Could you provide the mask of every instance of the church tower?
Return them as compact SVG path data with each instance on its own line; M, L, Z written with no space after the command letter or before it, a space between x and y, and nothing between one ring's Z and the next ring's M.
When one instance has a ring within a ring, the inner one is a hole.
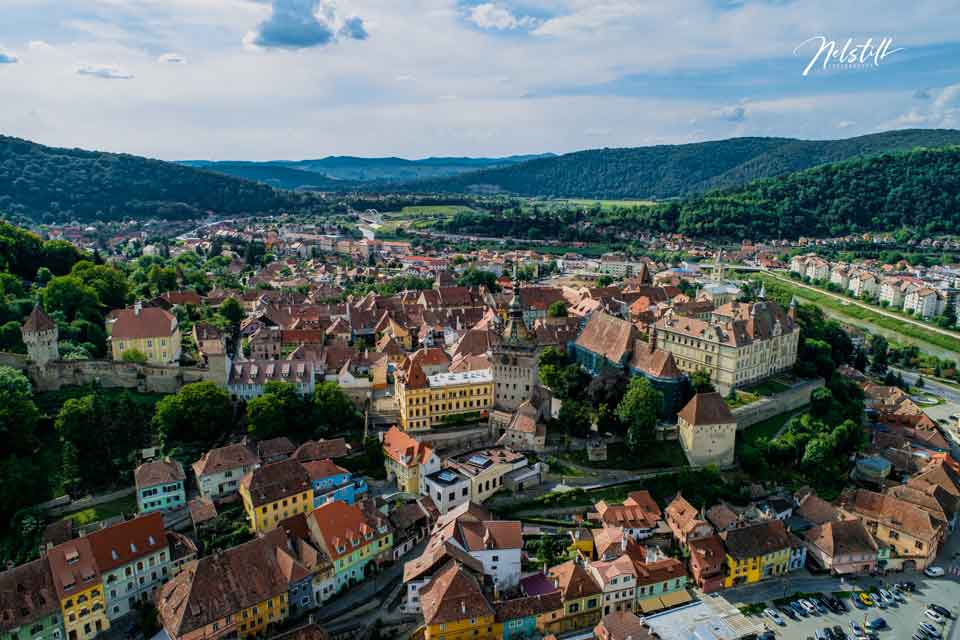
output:
M536 334L525 323L520 291L520 284L515 274L513 293L509 304L505 323L497 329L496 334L491 342L490 355L491 366L494 382L494 393L495 407L500 410L513 412L524 402L530 399L538 378L537 369L538 346Z
M23 341L27 348L28 354L31 360L38 365L43 366L49 362L59 360L58 345L58 328L55 322L44 313L38 303L21 327Z

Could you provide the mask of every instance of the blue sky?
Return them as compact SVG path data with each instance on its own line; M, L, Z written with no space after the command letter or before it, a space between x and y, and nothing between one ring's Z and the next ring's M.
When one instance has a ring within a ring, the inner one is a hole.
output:
M0 22L0 132L58 146L106 149L163 158L260 159L321 157L327 155L496 155L687 142L747 135L822 138L847 137L899 127L960 127L960 1L860 2L765 0L494 0L3 0L4 20ZM890 56L857 69L816 65L806 77L802 72L819 48L818 42L800 44L818 36L839 45L891 38Z

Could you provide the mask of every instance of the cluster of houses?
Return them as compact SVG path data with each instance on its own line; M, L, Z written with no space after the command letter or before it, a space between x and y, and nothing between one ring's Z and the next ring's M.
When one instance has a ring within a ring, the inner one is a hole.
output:
M924 319L930 319L944 314L948 307L956 311L958 300L958 283L960 272L944 267L937 267L928 269L915 267L902 260L895 264L882 264L872 260L854 264L829 261L815 254L805 254L792 257L789 266L790 271L815 283L828 284L852 295L890 308L902 310Z

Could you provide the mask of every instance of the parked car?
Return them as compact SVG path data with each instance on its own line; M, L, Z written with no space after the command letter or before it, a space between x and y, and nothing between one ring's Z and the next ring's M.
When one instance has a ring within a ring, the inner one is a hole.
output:
M849 625L852 631L854 636L856 637L864 635L864 630L859 624L852 620L850 620Z
M809 614L814 615L817 613L817 608L809 600L805 599L800 599L799 602L801 605Z
M764 614L772 620L776 624L780 626L785 626L785 623L783 619L775 609L771 608L764 609Z
M880 589L879 592L880 595L888 605L892 605L896 604L896 600L890 592L884 589Z
M868 624L869 628L874 629L882 629L888 626L884 618L878 617L869 621Z
M881 609L886 609L887 605L886 601L878 593L871 594L872 600L873 598L874 605Z
M952 612L948 609L939 605L934 603L929 603L928 608L938 613L942 616L946 618L953 618Z
M935 622L940 623L944 621L944 617L936 611L931 609L924 610L924 615L931 620Z
M816 639L819 640L831 640L829 635L824 631L826 630L816 630L815 635Z
M939 566L929 566L924 570L924 574L929 577L941 577L945 574L945 570Z
M858 609L865 609L866 605L862 601L858 594L856 594L851 597L852 604Z
M940 638L941 634L939 630L931 624L924 621L919 624L919 630L926 635L931 638Z
M843 600L837 597L833 597L832 600L837 609L837 613L845 613L849 611L849 609Z
M896 582L895 587L896 589L903 592L912 593L916 591L916 584L910 581L897 583Z
M832 628L835 640L848 640L848 637L841 625L836 625Z
M874 601L871 597L871 595L865 592L860 592L859 597L860 601L866 606L869 607L874 605Z
M905 598L901 592L900 590L895 588L891 592L894 597L897 601L898 603L902 603L905 602Z
M795 601L790 603L790 607L796 612L800 615L804 617L808 616L806 609L801 605L799 601Z
M919 631L917 631L911 636L911 640L928 640L928 636L927 636L923 633Z

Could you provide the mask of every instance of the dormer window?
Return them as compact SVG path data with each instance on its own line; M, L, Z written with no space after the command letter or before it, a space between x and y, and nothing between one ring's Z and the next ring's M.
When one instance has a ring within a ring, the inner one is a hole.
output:
M131 542L130 545L131 552L135 553L137 552L137 548L135 544Z
M148 537L148 541L150 546L154 546L156 544L156 540L155 539L152 535Z
M112 549L111 552L111 556L113 560L118 560L119 558L118 551L117 553L116 549Z

